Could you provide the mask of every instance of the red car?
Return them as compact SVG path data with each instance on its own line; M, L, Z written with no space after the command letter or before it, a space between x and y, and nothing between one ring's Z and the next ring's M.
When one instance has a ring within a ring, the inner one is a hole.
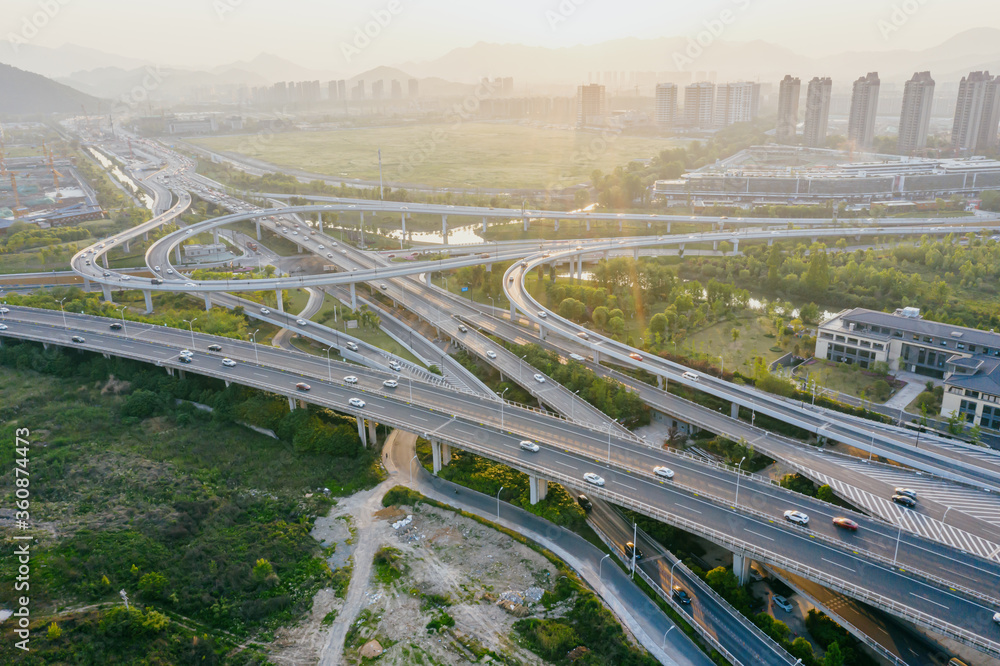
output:
M643 361L643 357L640 355L636 353L630 353L628 356L634 360L639 361Z
M300 391L309 391L311 388L311 386L305 383L300 382L296 384L296 389Z
M833 517L833 523L838 527L850 530L851 531L857 531L859 526L856 522L852 520L845 517Z

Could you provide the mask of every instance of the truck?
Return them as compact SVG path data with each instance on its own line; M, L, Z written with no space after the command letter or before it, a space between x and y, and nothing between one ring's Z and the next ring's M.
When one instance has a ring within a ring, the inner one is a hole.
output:
M246 243L246 247L252 251L256 252L257 250L258 252L258 244L255 242L251 241L247 241Z

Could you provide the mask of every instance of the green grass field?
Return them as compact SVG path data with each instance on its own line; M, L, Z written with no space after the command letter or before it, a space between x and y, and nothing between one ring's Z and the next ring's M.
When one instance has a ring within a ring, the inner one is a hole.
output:
M588 182L593 169L609 171L635 158L648 158L675 144L669 140L620 136L604 138L597 133L471 122L458 125L444 124L318 132L287 133L270 136L267 142L255 142L243 136L192 139L192 143L214 150L236 152L282 166L335 176L378 181L379 173L376 149L382 150L384 176L388 181L452 187L533 188L555 185L562 187Z

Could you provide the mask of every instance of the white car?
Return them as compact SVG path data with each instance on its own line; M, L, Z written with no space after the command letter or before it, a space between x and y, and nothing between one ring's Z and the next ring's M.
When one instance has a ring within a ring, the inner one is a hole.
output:
M993 615L993 618L992 618L995 623L1000 624L1000 612L998 612Z
M300 326L306 326L308 322L306 320L300 319L296 319L296 324Z
M894 490L894 494L899 495L907 496L915 500L917 499L917 492L911 489L903 487L895 487Z
M7 330L8 328L8 326L6 324L0 323L0 330Z
M357 398L352 398L348 401L350 405L357 408L363 408L367 405L364 400Z
M10 312L10 309L6 307L0 307L0 314L6 314Z
M324 250L326 249L324 245L318 245L318 249L320 250Z
M544 311L540 311L537 313L539 317L544 319L547 318L547 313Z
M191 229L187 229L185 232L185 234L191 234L192 232L192 230Z
M237 365L235 361L231 359L225 357L222 361L222 365L226 366L227 367L234 367Z
M194 283L189 282L184 285L187 287L194 287L198 286Z
M497 354L493 351L489 349L486 353L487 357L491 359L495 359L497 358Z
M271 313L271 311L269 309L265 308L261 307L263 308L260 308L260 313L266 315L270 315Z
M536 382L541 383L545 383L546 380L544 376L536 373L533 376Z
M583 478L587 482L597 486L604 486L605 482L602 477L595 473L585 473Z
M772 598L775 605L787 612L791 612L793 608L786 598L780 595L774 595Z
M360 349L359 348L357 344L353 342L348 342L344 345L348 350L356 352Z
M193 357L193 352L189 350L185 349L180 352L179 351L179 356Z
M699 381L699 375L693 372L687 371L682 374L683 378L693 381Z
M174 273L173 269L167 269L167 274L174 274Z
M809 521L808 515L796 510L789 510L784 512L783 516L788 521L802 525L807 525Z
M398 372L402 370L402 367L400 363L396 361L390 361L388 365L392 370Z
M344 378L344 381L349 384L357 384L359 379L355 376L348 376Z
M398 387L398 382L395 380L386 380L383 382L383 386L387 388L394 388Z
M154 269L155 271L159 272L161 269L161 267L159 266L155 266Z
M529 440L524 440L520 442L520 449L528 451L533 452L537 452L541 449L537 444Z
M124 281L129 281L132 279L130 275L125 275L120 278Z
M674 477L674 471L664 466L655 466L654 469L654 473L658 476L669 479Z

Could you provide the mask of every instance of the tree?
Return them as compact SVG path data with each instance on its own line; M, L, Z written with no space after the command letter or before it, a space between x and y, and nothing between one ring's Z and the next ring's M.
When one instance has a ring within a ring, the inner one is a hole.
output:
M139 581L138 585L144 598L151 599L162 599L168 580L165 576L157 572L151 572L142 576Z
M49 626L47 632L47 639L51 641L56 640L62 636L62 631L60 627L53 621Z
M804 324L812 324L817 323L819 316L819 307L814 303L811 302L801 307L799 315Z
M264 273L267 278L269 278L273 276L277 270L275 266L269 264L264 267Z
M652 317L650 321L649 327L652 332L662 334L665 332L667 325L667 319L665 315L661 313L658 313Z
M789 651L791 655L809 664L814 658L814 653L811 643L805 638L801 636L795 638L790 647Z
M832 503L835 501L836 497L830 486L826 484L824 484L817 489L816 494L817 499L825 502Z
M595 308L592 314L592 319L593 323L603 330L606 326L610 318L608 308L601 306L596 308Z
M160 408L161 400L157 394L147 389L136 389L126 400L121 409L122 415L141 419L149 418Z
M845 662L845 657L839 645L836 641L827 646L825 656L823 662L823 666L844 666Z

